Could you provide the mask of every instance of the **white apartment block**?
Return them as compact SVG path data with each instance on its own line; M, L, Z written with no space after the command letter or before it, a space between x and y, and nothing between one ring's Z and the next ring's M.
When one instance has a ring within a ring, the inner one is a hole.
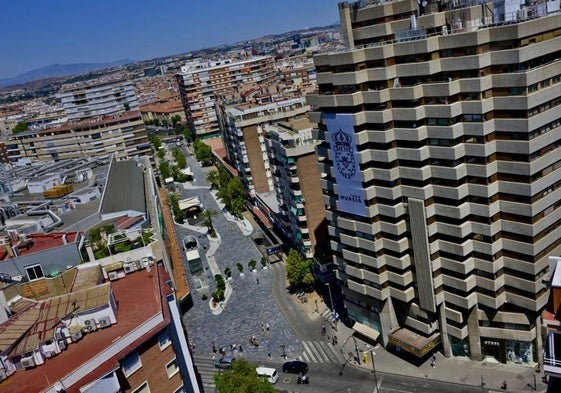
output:
M120 113L139 110L139 106L133 86L132 82L124 80L99 81L89 84L80 84L64 86L61 92L56 95L57 99L60 99L68 120L72 121L103 116L112 116Z
M181 67L181 72L176 75L182 100L186 115L187 122L195 136L201 137L219 135L220 129L215 104L222 95L227 95L237 91L243 85L251 84L264 85L272 83L276 78L276 73L274 67L274 59L268 55L241 60L228 59L216 61L204 61L198 60L192 61Z

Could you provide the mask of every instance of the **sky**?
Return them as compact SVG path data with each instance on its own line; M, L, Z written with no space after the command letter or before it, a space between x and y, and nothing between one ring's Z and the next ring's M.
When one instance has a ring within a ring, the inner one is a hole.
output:
M110 0L0 0L0 78L13 77L33 69L53 64L100 63L123 59L144 60L261 37L268 34L276 34L308 27L324 26L339 22L337 5L341 0Z

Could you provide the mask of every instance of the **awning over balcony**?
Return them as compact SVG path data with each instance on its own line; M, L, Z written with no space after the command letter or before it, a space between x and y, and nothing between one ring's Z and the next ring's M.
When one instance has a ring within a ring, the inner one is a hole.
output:
M352 328L354 331L375 341L377 340L380 334L378 331L368 326L358 322L355 322Z
M389 343L418 357L421 358L431 352L441 341L441 337L439 332L435 332L430 337L426 337L405 328L400 328L389 335Z

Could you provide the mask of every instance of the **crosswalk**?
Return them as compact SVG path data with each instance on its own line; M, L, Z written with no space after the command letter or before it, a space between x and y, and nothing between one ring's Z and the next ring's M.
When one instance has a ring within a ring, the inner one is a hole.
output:
M345 362L345 356L342 354L338 345L333 345L325 341L301 341L304 349L301 355L297 356L297 359L303 361L310 363L338 363Z
M206 393L213 393L216 389L214 379L214 374L216 374L220 371L214 367L214 360L206 356L200 356L194 355L194 361L196 370L199 374L202 385L203 391Z

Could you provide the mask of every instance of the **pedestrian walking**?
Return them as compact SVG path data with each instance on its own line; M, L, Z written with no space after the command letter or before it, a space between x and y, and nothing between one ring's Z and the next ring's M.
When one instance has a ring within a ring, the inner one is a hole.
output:
M505 381L504 380L501 386L501 388L502 390L506 390L507 388L507 382Z
M322 335L325 336L326 334L326 329L325 325L322 325Z
M259 284L259 278L256 278L256 283Z
M261 324L261 328L262 332L265 332L265 328L264 324Z
M270 330L270 326L268 322L265 324L265 327L268 332Z
M242 353L243 353L243 347L240 343L239 348L239 352Z
M217 350L215 346L215 342L213 340L212 345L212 350L213 354L216 354Z

